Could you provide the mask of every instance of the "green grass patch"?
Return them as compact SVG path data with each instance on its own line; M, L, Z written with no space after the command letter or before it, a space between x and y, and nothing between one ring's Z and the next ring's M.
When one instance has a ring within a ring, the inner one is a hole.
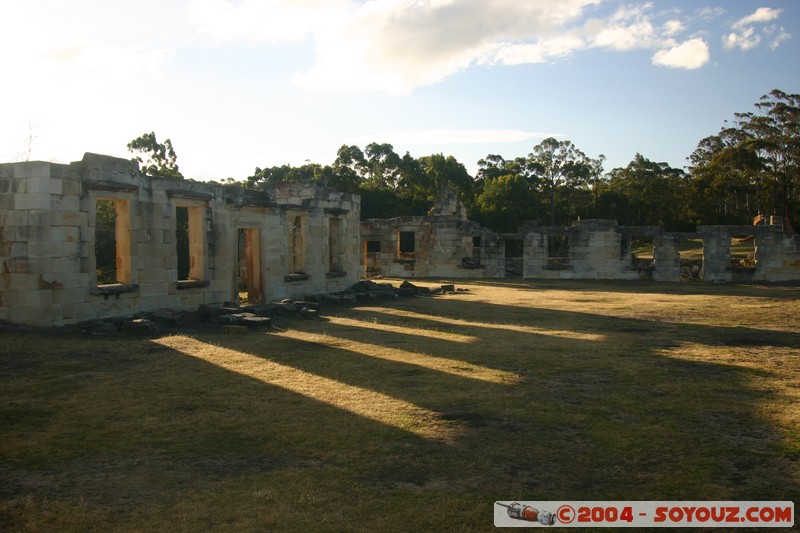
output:
M215 331L166 334L158 338L90 337L50 331L4 331L0 350L0 529L14 531L198 531L202 530L359 531L493 531L493 502L506 500L800 500L800 361L799 288L604 282L471 282L456 283L467 293L327 309L323 319L287 323L286 331L230 336Z

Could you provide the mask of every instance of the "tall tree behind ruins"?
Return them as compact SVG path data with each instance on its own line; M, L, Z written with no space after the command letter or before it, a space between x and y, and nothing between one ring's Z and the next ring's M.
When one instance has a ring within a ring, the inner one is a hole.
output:
M756 214L786 216L795 226L800 216L800 95L774 90L769 94L762 96L756 107L758 112L736 113L733 124L724 126L718 134L703 139L691 156L693 184L693 206L700 222L708 224L749 223Z
M672 231L686 231L698 224L749 224L757 214L786 216L796 228L800 219L800 95L774 90L756 103L756 112L734 114L734 123L725 125L718 134L702 139L690 158L691 166L684 170L651 160L638 153L628 165L603 173L604 156L589 157L569 140L545 139L526 156L507 159L492 153L479 161L477 175L472 178L454 157L437 154L416 158L407 153L401 158L390 143L371 143L364 147L342 145L332 165L307 164L297 167L286 165L256 170L244 186L255 188L272 181L311 179L338 190L362 195L362 218L426 215L440 186L446 184L458 190L471 218L496 231L513 231L528 220L543 225L567 225L579 218L600 218L617 220L621 225L656 225ZM157 173L170 166L171 143L158 144L153 134L141 137L141 145L153 155L145 167Z
M177 157L170 139L166 139L162 144L158 142L154 132L144 134L128 143L127 147L130 152L137 154L133 159L141 165L141 171L146 175L180 179L184 178L180 172L177 163Z

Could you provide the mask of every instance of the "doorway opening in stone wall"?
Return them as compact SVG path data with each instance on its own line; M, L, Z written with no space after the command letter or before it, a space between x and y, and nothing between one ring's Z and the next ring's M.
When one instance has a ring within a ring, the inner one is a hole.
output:
M189 227L189 208L184 206L176 206L175 212L176 224L175 246L177 259L177 280L187 280L190 278L190 265L191 261L190 250Z
M380 240L367 240L363 242L364 250L364 258L363 262L366 278L381 275L381 254L382 244Z
M730 253L731 269L734 282L746 282L751 281L757 265L756 254L756 243L754 235L751 234L747 235L732 235L730 242Z
M731 266L735 269L754 270L756 266L756 261L755 254L756 248L754 235L735 235L731 237L730 251L731 259Z
M261 303L263 292L261 270L261 261L260 232L258 228L240 228L238 232L237 261L237 279L236 284L238 301L240 305Z
M566 270L571 268L570 261L570 244L568 235L552 234L547 234L547 263L545 267L548 270Z
M694 238L681 238L679 242L680 258L680 278L682 282L691 282L702 281L703 277L703 266L704 262L703 251L704 246L702 238L692 237Z
M522 239L514 238L507 238L505 241L505 278L523 278L523 259L524 245Z

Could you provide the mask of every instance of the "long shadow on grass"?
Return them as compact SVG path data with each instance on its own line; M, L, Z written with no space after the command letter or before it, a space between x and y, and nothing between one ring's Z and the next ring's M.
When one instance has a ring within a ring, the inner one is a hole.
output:
M361 322L364 327L340 326L333 320L316 328L332 338L409 349L408 340L402 333L381 331L381 324L402 325L475 337L469 344L433 337L411 349L433 357L504 370L519 377L515 383L486 383L399 361L387 361L316 342L282 337L277 354L269 338L255 347L234 339L223 344L318 375L408 401L430 410L464 430L446 449L446 458L431 451L424 462L429 484L476 490L490 498L575 499L790 499L799 496L797 466L771 421L765 418L762 406L778 399L751 384L770 375L768 371L669 356L685 343L743 347L756 346L790 347L800 345L800 334L752 329L664 323L584 313L510 307L465 301L429 300L414 304L415 315L411 318L377 310L352 310L344 315ZM541 328L540 334L463 323L463 316L485 316L500 322ZM562 332L566 329L600 336L592 339L547 335L547 330ZM418 316L429 312L430 319Z
M543 330L530 335L547 335L547 330L558 331L568 330L576 333L601 335L612 341L625 334L643 337L645 344L658 348L680 341L714 345L794 347L800 346L800 333L778 331L747 327L713 326L616 317L607 315L572 311L561 311L545 308L507 306L482 302L461 301L428 299L425 306L429 317L417 316L412 312L405 315L368 308L364 310L354 309L353 314L360 317L365 323L385 321L390 324L401 323L408 326L451 331L466 335L479 335L482 329L502 330L502 325L529 327ZM490 326L483 325L479 321L486 321Z
M798 335L747 328L722 328L615 318L596 314L509 307L460 300L430 299L397 304L413 316L399 316L390 309L355 309L341 314L352 322L308 321L298 328L316 334L314 342L287 335L255 334L239 337L200 333L185 341L207 347L216 364L166 345L169 339L124 341L131 345L120 362L120 340L99 339L83 352L43 355L31 367L14 367L0 384L4 399L0 496L5 501L31 496L46 501L85 501L116 513L112 524L123 530L129 515L151 516L183 516L185 499L234 491L226 505L189 507L204 520L194 526L230 526L238 516L270 508L279 518L271 527L304 530L319 524L296 509L323 505L335 530L337 523L368 525L378 516L391 517L397 529L430 529L438 518L441 530L489 529L495 500L639 500L666 499L799 500L797 458L781 447L782 437L762 408L781 399L753 384L770 377L770 372L673 356L687 343L742 347L797 347ZM314 384L318 378L379 399L392 399L419 407L407 428L377 421L363 405L359 415L342 407L359 397L314 399ZM399 332L381 331L382 323L444 333L416 342ZM413 432L426 424L453 431L440 440ZM478 324L483 317L491 323L538 327L536 333ZM409 359L382 359L381 346L406 351ZM504 372L498 381L475 379L481 367ZM343 347L356 340L361 349L376 348L370 356ZM41 414L34 420L23 411L35 407ZM241 499L241 510L226 509ZM267 501L252 499L256 489ZM229 351L216 353L211 343ZM285 376L299 377L294 386Z
M510 287L524 291L539 292L543 290L568 290L610 292L641 294L676 294L697 295L722 294L730 296L751 297L764 297L764 291L769 290L769 299L797 299L800 287L796 282L777 283L747 284L732 285L728 284L716 284L697 282L680 282L682 283L621 280L582 280L542 279L519 281L512 281L477 279L471 279L467 281L472 285ZM440 280L444 283L452 283L452 280Z
M272 528L306 530L321 522L310 513L297 516L297 505L322 501L334 504L325 514L332 518L348 512L350 521L361 515L358 493L396 487L421 487L431 478L426 465L417 458L445 457L448 444L356 415L279 386L229 370L165 346L161 340L97 339L86 351L57 353L35 358L36 365L11 367L0 382L0 442L0 523L12 530L25 530L24 523L13 521L24 513L14 506L27 505L44 510L37 519L41 527L76 528L67 515L62 523L50 510L82 502L96 513L88 519L95 530L126 529L126 521L149 516L148 525L168 531L172 511L185 520L187 507L201 525L227 528L246 514L264 514L264 508L274 508ZM205 508L201 500L191 507L190 499L233 490L245 510ZM267 501L252 499L257 487ZM30 406L36 406L41 414L32 420ZM23 357L1 353L0 358Z

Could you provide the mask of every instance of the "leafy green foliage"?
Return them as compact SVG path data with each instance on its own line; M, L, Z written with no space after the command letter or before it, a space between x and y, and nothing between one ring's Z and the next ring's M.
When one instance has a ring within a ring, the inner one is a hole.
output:
M550 225L555 226L557 222L557 204L560 196L566 210L566 219L571 219L573 205L572 198L574 192L587 186L594 173L602 172L602 160L594 161L589 158L569 141L559 141L552 137L544 140L538 145L534 147L533 152L528 156L527 165L531 173L541 186L541 190L550 198Z
M636 154L635 158L627 167L614 169L609 174L610 178L601 188L604 201L611 202L617 199L614 211L614 217L621 225L647 225L658 226L671 230L685 229L688 220L687 203L688 177L682 170L669 167L666 163L656 163L647 159L640 154ZM610 208L613 204L606 204L606 208Z
M530 187L528 181L520 174L509 173L500 176L485 183L482 191L477 200L478 215L483 223L502 232L514 232L522 221L535 219L540 209L539 195Z
M339 191L358 193L362 198L362 219L427 214L442 186L457 190L470 218L496 231L511 232L529 220L542 225L565 225L583 217L613 219L624 225L654 225L673 231L690 230L697 224L750 224L757 214L774 214L800 221L800 96L775 90L756 103L757 113L735 113L736 122L721 129L720 133L701 140L691 157L690 173L650 159L638 153L627 166L603 173L604 155L592 159L568 140L544 139L526 156L507 159L492 153L479 161L477 175L472 177L457 159L440 153L416 158L407 152L401 157L389 143L371 143L363 148L353 145L341 146L332 165L305 164L299 167L285 165L255 170L244 186L258 189L273 181L312 180ZM153 134L145 139L148 146L156 145Z
M797 222L800 217L800 95L775 90L763 96L756 105L758 112L736 113L734 125L722 128L719 134L702 139L691 157L692 167L692 206L699 220L705 223L750 223L757 214L776 215Z
M145 175L180 179L184 179L176 162L177 157L170 139L166 139L163 144L158 142L154 132L146 133L130 142L127 146L128 150L137 155L132 159L141 165L141 170Z

